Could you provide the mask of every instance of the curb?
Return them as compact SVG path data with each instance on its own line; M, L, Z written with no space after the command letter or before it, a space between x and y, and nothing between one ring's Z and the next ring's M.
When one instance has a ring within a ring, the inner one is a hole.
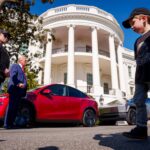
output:
M118 121L117 120L116 125L120 126L119 125L125 126L123 125L128 125L127 121Z

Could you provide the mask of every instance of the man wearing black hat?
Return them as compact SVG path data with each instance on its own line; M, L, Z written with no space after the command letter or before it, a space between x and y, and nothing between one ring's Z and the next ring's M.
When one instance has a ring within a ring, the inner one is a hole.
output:
M4 82L5 78L9 76L9 68L10 60L9 55L7 51L3 46L3 44L7 43L10 37L10 35L7 31L3 30L0 29L0 92L1 90L1 84Z
M122 134L126 137L134 139L147 139L148 135L147 122L147 112L146 108L145 101L147 97L147 93L150 88L150 10L149 10L145 8L135 8L131 13L128 19L127 19L122 23L125 28L130 28L135 32L142 35L135 41L134 47L134 51L136 63L135 83L135 91L133 99L136 106L136 127L129 132L125 132Z

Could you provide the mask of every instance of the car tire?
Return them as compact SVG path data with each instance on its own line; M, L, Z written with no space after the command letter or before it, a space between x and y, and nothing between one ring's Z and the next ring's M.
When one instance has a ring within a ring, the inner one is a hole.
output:
M95 112L91 109L87 109L87 111L86 109L83 115L83 119L82 123L83 121L83 126L87 127L91 127L95 125L96 123L96 116Z
M32 110L31 106L25 104L21 106L19 110L18 114L15 121L16 125L20 127L29 127L33 126L35 116L34 118L33 108Z
M127 114L127 123L130 125L135 125L136 123L136 109L134 108L130 108Z

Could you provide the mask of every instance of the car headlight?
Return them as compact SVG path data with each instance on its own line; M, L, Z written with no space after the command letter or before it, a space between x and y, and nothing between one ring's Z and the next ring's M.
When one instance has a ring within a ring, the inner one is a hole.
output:
M4 104L4 102L7 98L7 96L0 96L0 106Z
M9 97L7 96L0 96L0 99L3 99Z

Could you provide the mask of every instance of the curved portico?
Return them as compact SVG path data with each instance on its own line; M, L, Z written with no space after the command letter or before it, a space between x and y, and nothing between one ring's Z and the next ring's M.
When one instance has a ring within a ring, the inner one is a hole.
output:
M39 82L42 84L47 84L55 82L64 83L77 88L85 92L91 93L96 96L104 95L105 94L117 96L121 96L121 92L125 90L124 84L122 54L122 50L123 34L121 29L114 17L110 14L106 12L95 7L90 6L78 5L68 5L62 7L51 9L41 15L44 19L44 29L50 29L54 36L56 40L49 40L46 47L40 51L45 51L45 53L39 61L40 64L43 68L44 72L40 74L40 78ZM51 36L48 32L46 36Z

